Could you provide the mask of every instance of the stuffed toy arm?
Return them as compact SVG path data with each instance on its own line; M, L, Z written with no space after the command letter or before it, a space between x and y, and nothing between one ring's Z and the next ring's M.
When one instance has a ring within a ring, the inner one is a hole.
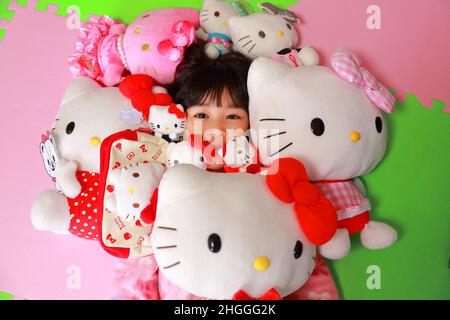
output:
M365 197L367 196L367 191L364 185L364 184L360 178L354 178L352 181L352 183L356 188L361 195Z
M64 159L60 159L56 164L55 178L62 191L67 197L72 199L78 196L81 192L82 187L76 177L77 163L73 161L68 161Z
M196 37L204 41L206 41L208 39L208 35L202 28L198 28L195 33Z

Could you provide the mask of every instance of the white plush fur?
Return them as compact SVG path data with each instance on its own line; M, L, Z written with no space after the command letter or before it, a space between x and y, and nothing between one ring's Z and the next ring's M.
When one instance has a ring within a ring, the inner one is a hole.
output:
M255 13L250 15L241 17L237 16L229 18L229 24L231 32L231 37L236 50L251 58L264 57L271 57L279 51L286 48L293 48L297 46L299 41L299 37L294 26L280 16L263 13ZM263 32L265 36L261 38L260 33Z
M154 191L158 186L165 169L160 163L142 163L126 167L113 170L109 176L110 181L114 188L113 192L109 193L106 202L107 208L111 211L116 211L118 215L124 220L135 220L140 218L141 213L150 203L151 198Z
M259 175L211 173L189 165L181 165L168 169L160 184L157 214L152 236L152 244L155 250L155 257L162 273L178 287L198 296L216 299L231 299L237 291L242 290L254 297L259 297L272 288L276 289L281 296L286 296L301 287L307 280L314 267L315 247L307 241L297 222L292 206L282 203L270 193L263 177ZM209 236L215 233L221 237L222 248L217 254L210 251L208 245ZM270 267L264 271L257 271L254 267L254 260L259 257L267 257L270 261ZM294 250L297 240L303 243L303 252L299 259L294 258ZM174 267L165 268L178 262Z
M248 85L250 100L249 112L253 139L258 145L262 162L267 165L279 157L293 157L299 159L306 167L310 179L314 181L329 180L343 180L352 179L367 174L377 166L384 156L387 140L387 128L382 111L371 102L363 91L347 83L328 67L314 66L291 68L284 64L265 58L259 58L253 62L249 72ZM398 236L395 230L385 224L371 221L361 233L362 245L372 249L385 248L395 242ZM350 248L348 233L338 231L330 242L320 249L323 256L334 259L341 258L347 254ZM323 121L325 130L321 136L313 134L311 123L314 118L319 118ZM376 117L381 119L383 126L381 133L376 130ZM355 182L358 188L363 195L366 191L360 180ZM283 134L264 139L270 132ZM356 133L360 134L360 140L350 139Z
M177 143L170 143L167 152L167 165L170 167L182 164L191 164L202 169L206 169L205 161L201 151L194 148L191 145L188 141L184 141Z
M81 192L81 187L75 176L77 170L99 173L100 151L100 144L91 144L93 138L100 143L111 134L128 129L134 129L138 126L128 124L120 120L120 113L131 108L131 101L121 94L117 87L103 88L93 80L86 78L78 78L71 83L64 94L58 114L54 123L52 133L59 157L55 170L56 181L62 190L63 195L51 190L44 191L35 199L31 212L31 218L34 226L39 230L58 231L67 231L70 220L66 198L75 198ZM75 123L73 132L69 135L65 129L71 121Z

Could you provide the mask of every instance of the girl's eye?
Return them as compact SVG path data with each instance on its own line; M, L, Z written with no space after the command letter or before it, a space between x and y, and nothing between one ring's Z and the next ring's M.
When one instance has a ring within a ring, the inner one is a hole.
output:
M319 118L316 118L311 121L311 129L314 135L318 136L322 136L325 130L325 126L323 120Z
M221 239L219 235L214 233L215 234L211 234L208 238L208 246L209 250L213 253L216 253L220 251L221 247Z
M237 120L241 118L237 115L233 114L231 115L227 115L226 118L228 120Z
M206 119L208 117L207 114L203 113L199 113L197 114L193 117L200 119Z
M294 248L294 255L295 259L299 259L301 257L303 249L303 246L301 242L299 241L297 241Z
M266 36L265 32L264 31L260 31L258 34L260 38L265 38Z
M383 123L381 117L376 117L375 122L376 129L378 133L381 133L383 129Z
M67 135L68 135L72 134L75 128L75 124L74 122L70 122L66 127L66 131Z
M215 17L219 17L220 16L220 12L219 11L215 11L214 14Z

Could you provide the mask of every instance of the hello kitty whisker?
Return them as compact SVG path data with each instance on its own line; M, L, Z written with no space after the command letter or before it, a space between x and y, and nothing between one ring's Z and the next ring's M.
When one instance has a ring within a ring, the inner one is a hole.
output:
M282 148L278 151L273 154L270 155L270 157L274 157L273 156L280 153L286 149L293 145L293 142L290 143Z
M249 41L242 46L243 47L244 47L253 42L253 40L251 40Z
M201 21L203 23L209 20L209 18L207 18Z
M287 133L288 132L284 131L279 133L273 134L262 138L264 139L268 139L273 137L282 135Z
M164 246L156 247L156 249L166 249L177 248L177 245L170 245L168 246Z
M158 226L158 229L161 229L173 231L177 231L177 229L175 228L170 227Z
M284 121L287 119L277 118L266 118L258 120L261 122L266 121Z
M171 265L164 267L163 268L163 269L167 269L171 268L180 264L180 261L177 262Z
M250 53L254 48L256 45L255 43L250 49L248 52L249 55Z
M251 37L248 35L238 40L239 42L245 39Z

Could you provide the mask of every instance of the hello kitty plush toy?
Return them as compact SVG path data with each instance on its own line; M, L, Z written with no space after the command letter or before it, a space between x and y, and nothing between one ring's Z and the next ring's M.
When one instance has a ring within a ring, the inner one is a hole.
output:
M206 170L206 166L204 157L202 152L203 151L193 147L189 141L182 141L178 143L170 143L167 149L167 166L170 167L179 165L184 164L190 164L202 169Z
M71 71L75 77L84 76L94 79L108 86L118 85L126 74L148 74L157 82L162 85L171 83L174 79L175 72L179 63L183 60L185 49L192 44L195 39L195 31L198 26L198 10L186 8L168 8L154 10L143 13L128 26L107 16L97 17L82 25L75 52L69 59L69 64Z
M243 16L248 14L248 7L241 1L233 1L229 2L222 0L204 0L200 15L200 27L196 33L197 37L207 42L205 48L208 57L214 59L231 51L233 44L230 37L231 37L228 23L229 18L235 16Z
M261 167L259 160L259 156L256 148L253 144L249 142L247 136L237 136L232 138L225 144L223 148L218 151L224 162L224 168L225 172L230 173L256 173L260 171Z
M120 119L120 114L131 107L130 100L123 96L117 88L104 88L92 79L86 78L78 78L72 82L64 94L56 120L50 133L53 145L59 156L56 160L54 173L56 182L62 191L46 190L40 193L33 203L31 211L31 219L34 227L40 231L69 232L79 237L97 240L97 214L96 204L99 188L100 146L103 140L113 133L127 129L134 129L138 127L127 124Z
M319 59L317 52L311 47L296 48L299 42L299 36L294 25L300 21L295 14L287 10L280 9L268 3L264 3L259 6L267 12L259 13L255 13L247 16L237 17L231 17L229 20L229 26L231 34L231 38L234 44L234 49L252 59L259 57L264 57L273 58L295 67L303 65L314 65L318 63Z
M162 179L159 190L156 218L151 240L160 272L177 287L199 297L214 299L232 299L239 300L260 299L265 300L282 298L302 287L309 277L315 265L316 248L314 243L328 241L337 229L336 212L329 202L307 180L306 172L301 163L293 159L281 159L276 166L279 170L273 172L266 177L260 175L211 173L189 165L182 165L169 168ZM335 226L324 232L321 226L326 226Z
M338 210L339 228L331 241L320 248L321 255L331 259L338 259L347 255L350 249L349 235L360 232L361 244L370 249L380 249L392 245L397 239L397 232L387 224L372 220L369 214L371 210L370 202L358 188L353 180L373 170L382 159L386 150L387 138L387 127L382 113L393 111L395 99L383 85L379 83L369 71L362 66L357 56L349 51L339 50L331 58L332 68L317 66L290 68L278 62L265 58L256 59L250 69L248 83L250 102L249 106L251 127L254 131L252 137L258 146L262 163L266 165L280 157L293 157L301 160L307 169L309 177Z
M137 111L141 112L143 119L148 122L149 127L153 131L155 136L159 137L163 137L170 141L179 141L185 129L186 123L186 114L182 105L173 103L172 98L163 90L159 89L155 90L154 82L152 78L143 74L127 76L121 83L119 87L121 92L130 99L132 104Z

